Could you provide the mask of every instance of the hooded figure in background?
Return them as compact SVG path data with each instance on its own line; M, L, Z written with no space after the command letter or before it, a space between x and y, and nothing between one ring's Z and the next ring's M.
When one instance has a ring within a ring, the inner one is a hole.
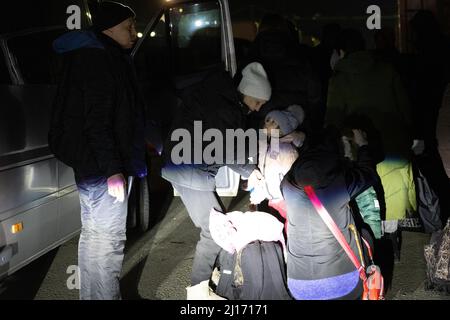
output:
M320 81L318 76L313 70L309 57L309 53L300 46L298 38L294 33L288 22L282 17L276 14L268 14L262 19L260 28L249 54L249 61L257 61L261 63L267 72L273 90L273 94L271 100L250 118L252 127L259 127L264 120L267 113L273 110L282 110L289 106L295 104L303 107L305 112L308 126L313 130L322 127L324 112L324 105L322 99Z
M127 180L132 181L133 177L145 177L147 173L145 159L144 118L144 107L130 57L128 53L136 41L135 14L131 8L116 2L104 1L92 10L94 24L92 30L68 32L54 42L54 49L65 58L64 74L59 84L53 110L49 135L49 146L56 157L67 165L73 168L80 198L82 227L78 251L78 263L80 270L80 299L95 300L112 300L121 298L119 283L122 266L126 236L127 206L128 201L127 188Z

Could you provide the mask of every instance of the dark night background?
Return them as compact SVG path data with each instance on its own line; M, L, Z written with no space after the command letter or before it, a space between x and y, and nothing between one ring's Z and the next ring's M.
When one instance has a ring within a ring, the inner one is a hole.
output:
M370 37L365 26L367 17L366 10L369 5L379 5L382 11L383 27L389 27L396 28L399 24L399 12L406 20L413 12L404 9L407 7L413 10L418 7L430 8L437 12L444 26L449 24L448 14L450 5L450 1L446 0L347 0L340 1L330 0L298 1L289 0L230 0L230 9L233 22L249 21L258 22L267 12L277 12L291 20L299 29L302 41L308 44L312 44L311 37L320 38L320 30L325 23L338 22L345 27L355 27L366 31L366 36L370 41ZM66 9L71 4L83 5L84 0L23 0L11 2L2 6L0 13L0 33L7 33L39 26L56 25L64 25L67 18ZM145 24L165 0L123 0L137 11L139 17L139 26L143 29ZM404 8L399 11L399 6Z

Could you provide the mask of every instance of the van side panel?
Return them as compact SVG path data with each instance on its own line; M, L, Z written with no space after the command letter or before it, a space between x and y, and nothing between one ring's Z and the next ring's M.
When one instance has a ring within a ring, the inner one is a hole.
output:
M2 98L0 105L0 169L6 165L11 164L12 160L6 163L5 158L13 154L23 153L46 147L48 143L47 139L49 127L52 103L56 88L55 86L43 85L3 86L0 85L0 95ZM49 151L46 155L50 155Z
M0 256L4 255L6 263L0 266L0 278L10 274L14 272L73 236L80 230L80 207L72 169L59 162L50 152L47 145L47 136L49 128L50 111L55 90L55 86L45 85L23 85L19 86L5 85L0 85L0 95L2 99L0 106ZM11 226L20 222L23 226L23 231L13 234Z
M73 169L69 167L62 163L62 162L58 161L57 166L58 164L58 189L61 190L70 187L75 187L75 182Z
M32 209L16 215L8 219L1 222L0 230L5 234L6 245L12 247L12 257L6 268L2 268L0 271L11 273L11 271L26 264L35 258L40 252L45 250L56 241L57 221L58 221L57 212L57 200L52 201L41 205ZM23 229L20 233L12 234L12 225L22 222ZM0 278L5 275L0 273Z
M32 205L32 202L40 200L47 197L47 202L56 197L58 189L57 182L57 160L53 158L24 166L18 167L0 172L0 220L4 220L7 213L12 211L17 208L28 205Z

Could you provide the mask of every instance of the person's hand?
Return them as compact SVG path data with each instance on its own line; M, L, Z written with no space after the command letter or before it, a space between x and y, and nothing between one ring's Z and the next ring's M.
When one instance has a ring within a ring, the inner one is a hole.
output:
M107 182L108 188L108 193L118 201L123 203L125 200L126 181L123 175L121 174L117 174L108 178Z
M306 136L304 132L299 131L295 131L279 139L280 143L292 143L297 147L301 147L303 144L306 138Z
M259 204L267 198L267 196L268 196L263 187L259 186L260 187L256 187L251 191L250 196L250 203L254 205L258 205Z
M367 136L367 135L364 131L357 129L352 129L354 135L353 137L353 141L360 147L367 145L368 145Z
M411 148L413 152L415 155L419 155L423 154L423 153L425 149L425 145L424 140L414 140Z
M247 188L250 190L256 188L258 188L264 185L265 183L264 177L261 172L257 169L255 169L249 177L248 180L248 184Z

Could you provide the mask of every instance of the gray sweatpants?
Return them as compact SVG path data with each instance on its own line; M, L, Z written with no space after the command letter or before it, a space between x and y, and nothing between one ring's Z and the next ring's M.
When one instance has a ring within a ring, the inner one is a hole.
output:
M213 207L219 211L224 210L220 199L216 193L211 191L199 191L183 187L172 183L175 190L179 193L191 219L196 227L201 229L200 235L200 239L197 244L192 268L191 281L191 285L193 286L198 284L205 280L209 280L213 271L216 259L221 249L212 238L209 229L209 219L210 211Z
M80 274L80 300L116 300L121 299L119 282L124 255L124 249L126 238L127 204L127 198L123 203L115 202L115 198L109 195L106 178L96 178L77 182L81 206L82 231L79 242L78 255Z

